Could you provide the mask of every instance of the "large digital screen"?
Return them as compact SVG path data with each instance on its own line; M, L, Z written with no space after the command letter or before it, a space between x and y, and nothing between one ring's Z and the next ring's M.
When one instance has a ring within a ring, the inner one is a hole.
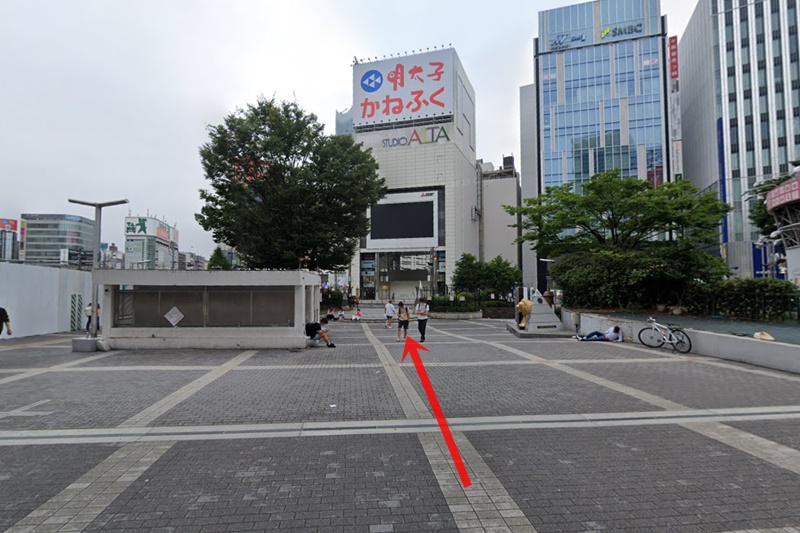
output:
M367 238L367 247L378 249L393 249L428 248L438 246L439 225L438 200L438 191L402 192L390 193L377 204L370 208L368 214L370 218L370 232Z
M372 238L378 239L422 238L434 236L434 206L432 202L401 203L377 205L372 208L371 230Z

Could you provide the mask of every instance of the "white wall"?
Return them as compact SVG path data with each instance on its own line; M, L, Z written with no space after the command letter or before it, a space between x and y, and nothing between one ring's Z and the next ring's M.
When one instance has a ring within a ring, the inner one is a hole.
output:
M91 273L81 271L23 264L0 263L0 305L8 311L15 337L20 337L70 331L71 295L81 294L84 307L91 301ZM85 320L81 309L81 321Z

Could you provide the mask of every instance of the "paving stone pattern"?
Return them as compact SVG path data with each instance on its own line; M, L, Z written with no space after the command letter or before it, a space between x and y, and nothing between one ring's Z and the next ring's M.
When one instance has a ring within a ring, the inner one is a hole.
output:
M24 368L28 369L39 368L45 368L56 365L72 362L84 358L86 354L72 352L70 347L45 347L40 348L21 348L10 351L0 351L0 369L15 369Z
M0 448L0 531L4 531L36 509L117 450L120 446L105 444L98 445L74 444L70 445L32 446L17 446Z
M600 342L581 342L574 339L566 341L539 341L535 340L518 342L500 342L502 344L548 360L609 359L630 359L651 358L655 360L668 358L669 352L662 352L647 350L629 350L614 343Z
M36 407L36 411L46 411L52 413L46 416L20 416L0 418L0 430L113 427L183 386L203 375L204 371L166 372L152 371L130 372L110 372L52 372L20 380L0 386L0 403L3 409L15 409L44 400L51 400Z
M800 451L800 420L778 420L766 421L738 422L726 424L739 429L748 432Z
M331 324L336 349L239 351L185 350L108 352L66 370L48 371L50 366L89 358L45 345L4 350L0 342L0 368L30 368L35 372L16 376L0 373L0 532L80 531L88 523L91 531L293 531L380 532L440 530L525 532L578 531L711 532L759 530L787 533L800 526L800 454L800 383L787 375L734 364L670 357L667 351L645 352L618 345L516 338L504 331L505 321L432 321L422 357L447 417L486 417L466 432L453 431L474 485L462 488L448 450L431 420L407 422L424 411L428 400L411 361L400 364L403 346L381 323L353 323ZM786 406L780 419L769 419L757 410L741 411L750 418L726 425L690 419L683 409ZM87 438L82 432L50 432L91 427L110 441L118 441L130 419L152 427L183 426L179 429L133 428L144 440L125 444L52 444L52 438L75 442ZM295 439L259 426L232 432L225 424L325 422L325 433L305 427ZM506 430L509 415L549 415L560 427ZM659 424L648 416L625 420L625 414L673 409L685 425ZM132 469L115 460L140 447L148 460ZM578 415L603 414L590 428ZM45 430L28 436L15 434L24 428ZM431 433L401 433L423 427ZM409 332L417 339L415 322Z
M77 366L104 367L127 366L218 366L227 362L243 352L245 350L132 350L130 351L121 351L113 357L85 363Z
M299 365L323 365L364 364L379 364L374 347L365 341L357 345L347 344L335 339L336 349L329 349L322 341L317 347L299 350L260 350L244 364L248 366ZM362 332L362 342L364 340Z
M90 525L87 531L119 530L142 531L158 527L177 532L216 531L306 531L334 532L419 531L423 530L458 531L416 435L383 435L318 438L178 443L137 480Z
M469 438L539 533L562 531L651 531L708 532L796 526L800 515L800 493L797 476L739 451L681 428L669 426L508 431L466 433Z
M453 417L463 417L612 412L635 411L654 411L660 409L644 402L542 365L523 366L465 367L460 368L436 367L427 370L445 415ZM421 397L426 396L413 367L402 367Z
M397 419L404 418L399 402L382 368L357 368L351 369L329 368L325 369L305 369L300 372L286 369L243 370L230 372L187 399L156 420L152 425L161 426L218 424L244 424L311 421Z
M429 349L427 352L423 351L419 352L424 363L447 362L492 362L511 361L524 362L527 360L520 356L487 344L470 342L461 344L451 344L439 345L435 343L428 343L426 338L425 347ZM395 345L387 345L388 350L396 361L401 361L404 348L402 342Z
M580 366L581 370L609 380L643 390L684 405L695 408L717 408L750 407L800 404L800 383L731 369L692 362L686 362L678 365L673 364L655 365L647 363L632 363L625 365L602 365Z

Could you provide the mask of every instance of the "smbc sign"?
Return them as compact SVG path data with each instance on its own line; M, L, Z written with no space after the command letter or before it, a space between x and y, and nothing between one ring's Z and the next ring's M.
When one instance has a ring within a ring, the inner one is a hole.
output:
M602 30L601 35L601 39L610 39L621 38L644 33L644 23L637 23L633 24L618 26L609 26Z

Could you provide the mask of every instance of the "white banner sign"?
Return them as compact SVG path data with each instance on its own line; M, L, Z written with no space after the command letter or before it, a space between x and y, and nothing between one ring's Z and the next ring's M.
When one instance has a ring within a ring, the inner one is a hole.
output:
M355 127L359 126L454 114L454 97L455 65L453 48L367 63L358 63L353 66L353 119Z
M178 307L174 307L168 311L164 316L170 323L175 328L179 322L185 317L177 308Z

